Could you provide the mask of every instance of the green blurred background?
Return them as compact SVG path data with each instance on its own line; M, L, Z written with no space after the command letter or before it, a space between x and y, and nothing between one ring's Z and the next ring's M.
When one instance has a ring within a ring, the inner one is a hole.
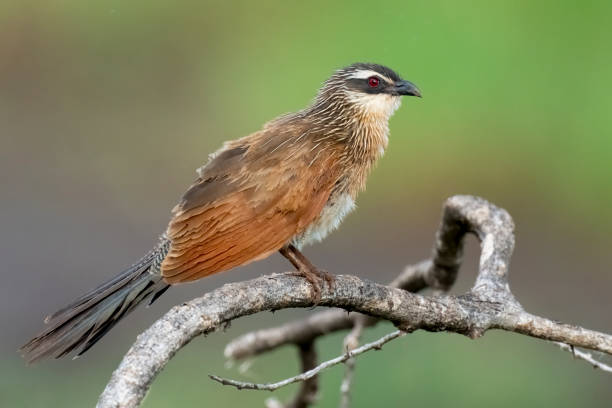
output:
M279 256L191 285L171 290L152 308L135 312L83 358L25 366L15 349L41 328L43 316L119 271L146 251L166 225L170 209L195 176L194 172L223 141L253 132L273 116L305 107L331 71L358 60L387 64L421 87L424 99L407 99L391 121L390 148L370 179L367 192L360 197L358 211L324 243L306 250L316 263L335 273L352 273L385 283L406 264L428 257L444 198L457 193L478 194L511 211L517 225L517 244L510 280L516 295L529 311L611 333L612 250L612 93L612 1L470 1L232 2L3 0L0 4L0 251L2 282L0 289L0 407L92 407L110 375L137 334L172 306L225 283L289 268ZM519 406L610 407L611 377L544 342L496 331L475 342L456 335L417 332L357 361L353 406L515 407ZM207 373L258 381L278 380L299 370L294 349L286 348L254 360L246 373L225 365L221 350L230 339L253 328L270 326L312 312L299 310L260 315L235 322L230 330L194 341L176 356L152 387L143 407L260 406L270 394L234 390L209 381ZM342 369L337 367L323 374L320 407L337 406ZM472 238L455 292L466 290L474 279L479 245ZM322 359L341 353L342 333L318 343ZM367 333L366 341L392 329L385 324ZM287 399L296 388L279 391L278 398Z

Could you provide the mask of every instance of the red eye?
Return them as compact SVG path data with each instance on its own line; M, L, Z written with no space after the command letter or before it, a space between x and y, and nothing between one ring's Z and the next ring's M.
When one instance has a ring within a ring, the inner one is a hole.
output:
M373 76L368 78L368 85L373 88L375 88L379 85L380 81L379 78Z

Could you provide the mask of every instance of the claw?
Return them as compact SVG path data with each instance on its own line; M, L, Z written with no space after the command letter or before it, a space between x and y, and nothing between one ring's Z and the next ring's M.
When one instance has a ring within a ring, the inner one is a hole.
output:
M296 276L302 277L310 283L313 290L314 306L316 306L320 303L323 286L326 282L330 290L332 290L334 286L335 279L334 275L322 270L315 269L311 270L307 269L303 269L290 273Z
M315 267L298 249L291 245L290 245L281 249L280 253L284 256L296 267L297 271L293 272L293 275L305 278L311 285L313 290L314 306L316 306L320 303L323 284L323 281L327 283L330 290L333 290L335 279L334 275Z

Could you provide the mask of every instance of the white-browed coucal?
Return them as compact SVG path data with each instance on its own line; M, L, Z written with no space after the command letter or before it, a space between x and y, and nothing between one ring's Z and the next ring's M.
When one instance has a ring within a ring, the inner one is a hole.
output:
M49 356L60 357L74 351L79 355L88 350L122 318L145 299L152 303L172 285L195 280L267 257L277 251L290 260L300 274L312 283L315 297L319 296L322 279L331 282L332 278L312 265L299 250L303 245L322 240L353 209L357 193L364 189L366 179L374 163L383 155L388 142L388 120L399 106L402 95L420 96L419 90L411 83L400 78L393 70L377 64L357 63L335 72L322 86L312 104L299 112L284 115L265 124L261 130L240 139L225 143L198 172L198 177L173 210L171 220L158 245L137 263L102 285L46 318L48 328L21 348L29 362Z

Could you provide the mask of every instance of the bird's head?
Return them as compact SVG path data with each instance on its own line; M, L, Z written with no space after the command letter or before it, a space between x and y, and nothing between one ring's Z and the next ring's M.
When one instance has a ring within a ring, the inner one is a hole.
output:
M399 75L389 68L378 64L368 63L356 63L337 71L325 82L319 93L317 100L328 105L341 104L367 115L373 115L388 119L399 106L403 95L422 97L419 89L411 82L401 79Z

